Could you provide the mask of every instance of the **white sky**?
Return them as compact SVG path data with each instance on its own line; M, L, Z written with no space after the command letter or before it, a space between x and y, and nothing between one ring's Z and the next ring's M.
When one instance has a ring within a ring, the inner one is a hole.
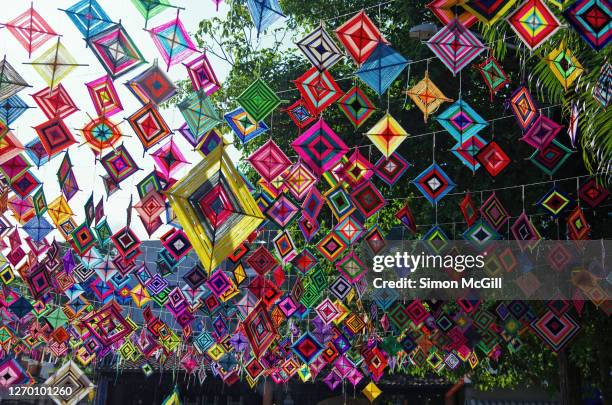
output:
M122 139L126 147L142 170L123 182L120 189L107 200L101 175L107 173L99 163L95 164L93 151L85 144L72 146L69 150L80 191L69 202L76 215L75 219L78 225L84 220L84 204L93 191L95 204L104 196L107 219L114 233L125 225L127 208L131 194L135 205L139 198L135 185L154 169L154 161L148 154L143 159L143 147L127 122L123 120L119 127L122 133L133 135ZM91 51L87 48L80 32L64 12L58 9L67 9L79 0L33 0L34 9L39 12L56 32L62 35L61 40L78 62L89 66L76 68L61 82L81 110L64 119L65 123L79 142L83 140L79 128L83 128L96 113L85 84L106 74L105 70ZM113 21L120 20L149 63L158 58L161 66L166 67L148 32L144 31L144 19L130 0L97 0ZM31 65L22 64L29 61L27 52L6 29L0 29L0 39L7 59L32 87L17 93L30 106L37 106L30 95L48 86ZM222 18L227 12L227 5L221 3L218 13L212 0L171 0L172 4L187 9L181 12L180 18L190 34L195 34L199 21L218 15ZM111 117L113 122L118 122L135 112L141 105L123 83L137 75L150 65L146 65L116 79L115 86L125 110ZM24 144L38 136L32 127L47 121L44 114L39 108L31 108L12 124L16 137ZM63 157L63 152L38 170L33 167L33 172L43 184L48 203L61 194L56 174ZM29 8L32 0L10 0L11 5L0 12L0 23L9 21ZM177 131L174 137L175 142L190 162L198 162L201 158ZM174 108L160 111L171 129L179 128L184 122L179 110ZM176 9L169 8L151 19L148 24L149 29L175 19ZM230 69L226 62L209 55L213 68L222 82ZM168 74L174 81L187 78L187 71L181 63L171 67ZM141 239L148 239L147 235L136 212L132 213L132 227ZM31 55L34 59L56 44L56 39L51 39ZM180 179L194 164L181 170L175 177ZM167 230L165 224L151 238L155 238ZM157 150L159 145L150 149L149 153ZM240 156L235 150L230 154Z

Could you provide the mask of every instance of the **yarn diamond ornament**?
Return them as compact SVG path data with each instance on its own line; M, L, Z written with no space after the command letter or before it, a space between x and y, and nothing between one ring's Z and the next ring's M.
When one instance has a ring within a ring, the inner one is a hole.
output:
M357 71L356 75L379 95L384 94L389 87L409 63L401 54L383 42L379 42L375 49Z
M474 15L464 7L465 0L435 0L430 2L427 6L440 21L445 25L449 23L454 19L458 19L461 24L468 28L478 21L477 17Z
M251 309L249 313L242 323L242 327L251 347L255 358L260 358L266 351L277 337L278 335L277 330L268 313L265 305L263 301L259 301L255 307Z
M366 218L370 217L381 209L386 205L386 200L376 186L372 182L366 181L355 189L351 194L351 198L359 212Z
M258 136L266 132L269 128L264 122L257 122L245 111L241 108L238 108L224 116L225 120L242 143L246 143L254 139Z
M26 110L30 108L18 95L14 95L3 100L0 100L0 119L8 125L10 125L22 115ZM0 85L0 92L1 90L1 83Z
M436 162L434 163L426 169L412 181L417 188L432 205L436 205L439 201L455 187L454 183Z
M299 357L301 361L307 364L311 364L321 353L325 347L310 333L306 332L291 346L291 350Z
M335 30L336 35L356 63L360 65L367 60L370 55L376 48L379 42L387 42L378 29L367 15L363 9L348 20Z
M64 11L86 40L113 25L113 22L96 0L81 0Z
M560 27L560 23L552 11L546 5L542 0L527 0L516 9L507 19L509 24L526 46L532 51L544 43L550 37L555 34Z
M206 95L210 95L217 91L221 86L219 81L205 52L190 61L184 64L188 72L194 91L198 91L203 90Z
M14 95L18 92L29 86L29 85L19 74L6 59L6 55L0 62L0 100L4 100Z
M76 142L76 140L63 121L58 118L53 118L46 122L37 126L34 128L48 156L53 156L63 150L67 149Z
M170 205L206 271L210 273L215 268L234 251L263 221L264 217L221 144L191 170L188 174L171 187L167 194Z
M248 160L253 167L262 177L266 181L270 182L276 178L288 169L292 163L282 150L278 147L274 141L271 139L268 141L249 156Z
M113 25L94 35L87 37L87 42L90 48L110 76L115 79L142 65L146 62L142 54L121 23Z
M298 128L302 129L316 119L308 109L304 101L301 99L298 100L285 110L288 114L291 119L295 124Z
M433 36L427 43L429 47L440 59L449 70L455 75L474 60L479 54L483 52L486 48L477 37L457 20L453 19L450 23Z
M493 97L495 93L509 83L509 79L498 61L493 57L491 56L477 66L477 68L481 74L490 92L490 99L493 103Z
M298 42L296 44L297 46L308 59L312 65L322 71L330 69L334 65L343 58L342 52L324 28L323 22L321 22L320 26Z
M530 157L530 160L544 172L550 176L554 175L571 155L573 151L556 140L554 140L545 147L537 149Z
M570 24L580 35L594 50L599 51L606 47L612 39L612 4L606 0L578 0L568 7L563 13L564 16Z
M408 134L396 120L387 112L366 134L371 141L386 158L389 158L394 152L408 136Z
M43 80L45 81L50 88L53 88L71 73L79 65L76 60L64 45L60 41L59 36L57 43L35 59L30 63Z
M165 179L171 178L176 172L189 163L181 152L179 147L175 144L173 139L171 138L168 142L151 154L157 166L160 170L162 175Z
M579 198L593 208L597 207L607 199L609 195L609 191L601 185L599 185L595 179L589 179L586 183L581 186L579 190Z
M58 387L58 391L53 391L49 396L58 404L64 405L75 404L89 395L94 389L94 385L73 360L69 360L44 382L45 385ZM113 321L106 321L111 323Z
M341 109L349 119L355 128L359 128L374 112L377 109L367 96L358 86L354 86L339 99L338 103Z
M342 140L328 125L322 118L310 127L301 135L293 141L291 145L305 163L318 175L320 175L335 165L345 155L348 150L347 146Z
M479 212L478 211L469 192L467 192L465 196L462 200L459 206L463 216L465 220L468 227L472 226L478 217Z
M128 178L139 170L140 170L133 158L123 144L118 147L108 153L108 154L101 158L101 163L110 177L110 179L115 185L119 185L123 181Z
M250 14L257 31L258 36L280 18L284 17L281 9L278 0L247 0L246 3Z
M111 77L107 75L87 83L86 86L93 103L96 111L99 116L111 116L123 110L123 107Z
M560 316L555 315L553 311L549 310L540 317L532 321L531 327L540 337L546 343L556 352L561 351L573 338L581 329L574 319L567 313Z
M154 104L148 103L134 113L128 118L128 122L141 142L145 150L147 150L164 139L171 134L171 131L158 109Z
M57 118L65 118L79 110L66 90L60 82L57 86L52 89L50 88L45 88L34 94L32 94L32 97L48 119Z
M550 144L563 127L545 116L539 116L534 123L524 135L521 139L523 141L535 148L541 150L545 148Z
M429 78L429 72L425 71L425 77L414 86L407 91L407 94L424 114L424 121L427 122L430 115L436 112L443 102L450 102L454 101L445 96L442 92Z
M382 394L382 390L372 381L370 381L362 390L363 395L372 403Z
M484 23L490 26L500 19L514 4L517 0L470 0L469 2L465 2L464 7Z
M564 41L562 41L558 48L554 49L546 58L546 62L553 73L560 82L565 90L567 91L573 82L583 73L584 69L578 60L573 54Z
M393 186L406 172L411 165L399 153L395 152L389 158L381 157L375 166L374 170L375 174L389 186Z
M539 115L539 112L534 100L526 86L521 86L513 93L510 99L509 104L522 130L526 130L535 122Z
M133 4L139 12L145 19L145 28L149 20L159 14L166 9L172 6L168 0L131 0Z
M57 34L38 12L32 6L28 9L5 24L3 24L7 29L28 52L29 57L41 46Z
M537 205L543 208L550 214L555 218L559 217L564 211L571 202L571 198L554 187L544 195L537 203Z
M299 162L292 167L285 177L285 184L291 194L298 200L303 200L317 182L317 179L304 163Z
M139 99L141 103L146 104L150 102L159 105L175 95L178 90L172 81L159 67L156 62L150 67L126 83L129 90Z
M593 91L593 97L602 104L605 109L612 103L612 64L607 63L601 68L601 72L598 80L596 86ZM572 109L572 115L575 119L571 121L577 132L578 116L579 111L577 105L574 105ZM572 146L574 146L574 142L572 142Z
M179 17L179 13L180 9L177 9L177 13L174 19L154 28L149 31L154 43L162 56L167 66L167 71L172 66L183 61L191 56L198 49L193 42Z
M311 113L316 116L337 100L342 96L342 91L328 71L319 71L316 67L312 67L305 73L296 80L294 82L297 88Z
M481 149L486 145L486 141L484 141L481 137L477 135L473 135L467 139L462 142L458 142L451 150L452 153L459 158L462 163L467 167L474 172L480 168L480 163L476 158L476 156Z
M436 119L451 135L456 140L461 143L473 136L477 134L489 124L467 103L461 99L454 103L443 112L436 117Z
M492 177L498 176L512 161L499 145L496 141L491 141L476 154L476 158L478 161Z
M118 142L122 135L119 131L118 125L114 123L103 115L101 117L91 120L86 126L81 129L81 131L85 140L94 153L97 155L105 150L114 146Z
M279 97L273 92L267 84L260 79L258 79L252 84L238 97L237 101L243 108L254 120L258 122L264 119L271 114L273 110L277 108L281 101Z
M223 122L211 100L202 90L193 93L184 100L178 106L191 132L192 136L196 139L200 139L205 134L212 130Z
M504 224L508 221L509 217L508 213L495 193L494 191L489 198L481 205L480 211L482 218L486 220L489 224L499 231Z

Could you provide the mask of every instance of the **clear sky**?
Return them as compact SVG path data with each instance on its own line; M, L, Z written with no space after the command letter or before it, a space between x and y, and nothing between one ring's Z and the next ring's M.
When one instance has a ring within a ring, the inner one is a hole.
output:
M148 154L143 157L143 147L126 121L122 121L142 106L123 83L147 69L147 65L118 78L114 82L125 111L112 116L113 122L120 122L121 132L132 136L121 139L142 170L123 182L121 188L107 200L101 177L105 172L87 144L73 145L69 150L80 191L69 202L76 215L75 221L79 224L84 220L84 204L93 191L95 204L101 197L105 197L105 208L113 233L125 225L127 208L132 194L136 205L139 198L135 186L140 180L154 169L154 161ZM62 35L61 41L79 63L89 65L85 67L78 67L61 82L81 110L64 119L78 141L84 141L78 128L83 128L96 113L84 83L106 75L106 71L88 48L79 31L64 12L58 9L67 9L78 0L33 0L34 9L39 12L56 32ZM144 30L145 21L130 0L97 0L114 22L120 20L149 63L159 58L161 67L165 65L148 32ZM17 93L31 106L37 106L30 95L46 87L46 83L31 66L23 63L31 61L56 44L56 39L51 39L37 50L29 61L27 52L6 29L0 29L0 39L7 59L32 87ZM180 14L181 20L191 34L196 32L199 21L216 15L224 16L228 8L222 3L217 12L213 0L172 0L171 4L186 8ZM21 116L12 126L17 137L24 144L38 136L32 127L47 121L44 112L34 107ZM64 153L33 172L43 184L47 202L51 201L61 194L56 174ZM0 22L7 22L28 9L32 0L10 0L10 7L4 2ZM179 109L162 110L162 114L172 130L180 127L184 121ZM190 162L196 162L201 159L177 131L173 138ZM149 21L148 29L175 19L176 9L167 9ZM227 63L209 55L218 78L223 81L229 70ZM188 73L181 63L170 68L169 75L173 80L185 79ZM132 217L132 227L143 240L148 238L135 211ZM193 165L189 165L174 177L181 178ZM163 226L152 238L166 231L167 227ZM157 146L148 151L156 151ZM235 149L232 154L238 156Z

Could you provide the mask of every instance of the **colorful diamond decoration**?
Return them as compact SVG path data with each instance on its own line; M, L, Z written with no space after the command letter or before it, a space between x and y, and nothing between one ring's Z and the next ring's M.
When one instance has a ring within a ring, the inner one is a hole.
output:
M601 50L608 45L612 37L612 4L606 0L578 0L568 7L563 14L570 24L591 47L597 51Z
M0 100L6 99L14 95L18 92L29 86L28 84L10 64L6 59L5 56L0 63Z
M128 118L128 122L140 140L145 150L147 150L164 139L171 134L171 130L166 123L158 109L154 104L148 103L134 113Z
M579 195L580 199L586 203L591 207L594 208L598 206L606 200L609 195L609 191L601 185L599 185L595 179L589 179L586 183L581 186L579 190Z
M298 128L302 129L316 119L308 109L304 101L302 99L298 100L289 107L286 110L289 116Z
M184 64L187 70L192 83L193 88L195 92L202 90L209 96L218 90L221 86L219 81L205 52L194 59Z
M116 90L112 78L107 75L93 81L86 83L86 86L93 103L96 111L99 116L111 116L123 110L123 107Z
M70 96L61 83L52 89L48 88L45 88L32 95L35 101L48 119L57 118L65 118L79 110Z
M201 89L200 91L192 93L184 100L178 106L194 138L199 138L213 129L223 122L211 100Z
M379 42L375 49L357 71L356 75L379 95L383 95L386 91L409 63L402 55L383 42Z
M546 58L546 62L553 73L561 83L566 92L573 82L583 73L584 69L580 63L570 50L567 47L564 41L562 41L558 48L554 49Z
M347 146L342 140L328 125L323 119L320 119L290 144L305 163L319 176L336 164L345 155L348 150Z
M294 82L297 88L311 113L316 116L337 100L343 95L341 90L331 75L327 70L321 71L315 67L312 67Z
M308 59L314 67L322 71L330 69L334 65L343 58L343 54L325 29L322 21L320 26L298 42L296 44L297 46Z
M571 155L574 152L556 140L553 141L543 148L537 150L530 156L530 160L545 173L551 176L553 176L556 172Z
M520 86L512 95L509 104L522 130L526 130L535 122L539 115L539 112L534 100L526 86Z
M543 208L555 218L559 217L563 212L567 208L571 201L570 197L553 187L553 188L544 195L536 204Z
M77 142L76 140L64 123L60 118L53 118L46 122L35 127L35 129L42 144L48 156L53 156L61 151L66 149Z
M170 78L160 69L156 62L153 65L126 83L128 88L139 100L142 104L146 104L150 102L157 105L161 104L176 94L177 88Z
M509 83L509 79L498 61L494 57L490 56L480 64L477 65L477 68L481 74L490 92L491 102L493 102L493 97L495 93Z
M445 25L449 23L454 19L458 19L461 24L468 28L478 21L477 17L463 7L465 0L435 0L430 2L427 6L440 21Z
M257 35L264 31L280 18L284 17L281 9L278 0L247 0L246 3L250 14L257 30Z
M568 313L559 316L555 315L553 311L548 311L540 317L533 320L530 326L555 352L561 351L572 339L579 331L580 327Z
M206 271L210 272L232 253L263 221L264 217L224 149L221 145L199 163L184 177L171 187L167 194L170 205Z
M86 40L113 25L113 22L96 0L81 0L76 3L65 11L68 16Z
M242 143L246 143L254 139L258 136L269 130L268 126L263 122L257 122L252 118L242 108L238 108L228 113L224 117L230 127Z
M432 205L435 205L456 186L453 182L437 163L434 163L426 169L412 181L417 188L426 198Z
M483 129L487 127L488 123L466 102L460 99L453 104L443 112L436 117L436 120L450 133L453 138L459 142L463 142L473 136L477 134Z
M305 332L291 347L292 352L297 355L302 362L306 364L310 364L320 355L324 348L324 346L312 335L308 332Z
M380 210L386 205L386 201L382 194L375 185L371 182L366 181L355 189L351 194L351 198L359 212L366 218L368 218Z
M386 158L389 158L394 152L408 136L408 134L396 120L387 112L366 134L371 141Z
M427 43L429 47L440 59L449 70L455 75L474 60L479 54L483 52L486 48L478 38L470 31L461 24L458 20L454 19L431 38Z
M521 140L527 143L533 147L539 150L545 149L550 144L560 131L562 127L552 120L545 116L539 116L535 122L523 136Z
M512 161L499 145L496 141L491 141L481 149L476 155L477 160L493 178L498 176Z
M376 48L379 42L386 41L378 29L367 15L363 9L348 20L335 30L335 34L357 64L360 65L369 58L371 54Z
M341 109L355 127L355 128L359 128L377 109L367 96L358 86L354 86L339 99L338 103Z
M179 18L178 9L176 18L152 29L149 32L155 45L161 54L166 64L168 69L172 66L183 61L191 56L198 49L191 39L182 22Z
M292 201L288 197L283 194L266 210L266 215L276 223L279 227L284 228L294 219L299 212L299 207Z
M273 110L277 108L281 101L279 97L272 90L267 84L260 79L258 79L252 84L238 97L237 101L252 118L253 120L258 122L261 121L271 114Z
M480 163L476 158L476 156L481 149L486 145L486 141L484 141L481 137L477 135L473 135L466 140L462 142L457 143L451 150L452 153L459 158L462 163L474 172L480 168Z
M128 34L123 26L119 23L111 26L98 33L87 37L87 42L89 47L113 80L140 66L146 62L143 56L132 39Z
M484 219L497 230L499 231L504 224L508 221L509 215L498 198L494 191L482 205L480 209L481 216Z
M278 335L276 328L267 311L266 306L263 301L259 301L256 306L252 309L242 323L243 328L252 350L255 358L260 358L266 351Z
M462 6L478 18L482 22L490 26L492 25L502 17L517 0L471 0Z
M37 11L31 6L30 8L8 22L4 25L7 29L28 52L29 56L41 46L57 34Z
M507 19L509 24L526 46L532 51L541 45L550 37L555 34L560 27L560 23L553 12L549 9L543 1L539 0L527 0L517 8Z
M119 185L123 181L135 173L140 170L131 156L123 144L122 144L101 158L101 163L110 177L110 179L115 185Z
M266 181L270 182L287 170L292 164L292 163L282 150L278 147L274 141L270 139L249 156L248 160L253 167L260 175Z
M375 165L374 171L376 175L388 185L393 186L406 172L411 165L399 153L395 152L388 157L390 158L381 157Z
M407 90L407 94L424 114L424 121L427 122L430 115L436 112L443 102L452 102L452 100L446 97L442 92L429 78L429 72L425 71L425 77L414 86Z

